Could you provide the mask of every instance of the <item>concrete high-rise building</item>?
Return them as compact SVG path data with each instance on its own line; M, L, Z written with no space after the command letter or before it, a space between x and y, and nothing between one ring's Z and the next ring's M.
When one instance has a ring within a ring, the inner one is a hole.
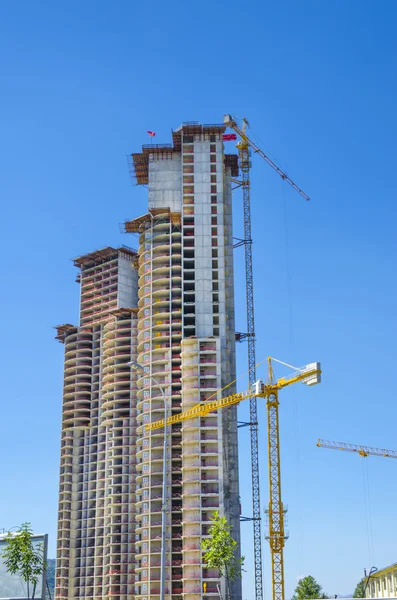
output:
M134 595L135 540L136 430L137 420L136 397L136 377L126 363L137 358L137 257L135 252L125 247L117 249L108 247L76 259L74 264L80 268L80 326L64 325L57 328L57 337L65 346L60 477L57 551L56 598L102 598L114 595L125 600Z
M224 154L223 125L184 124L173 133L173 144L143 146L141 153L131 155L137 183L149 185L149 212L125 224L125 231L139 235L138 250L108 248L76 259L81 287L80 327L65 325L58 328L58 338L65 342L65 361L57 573L57 598L102 598L111 595L121 599L158 600L160 595L161 511L164 430L146 431L146 423L162 418L164 411L161 387L165 392L169 415L221 394L220 390L235 380L235 342L231 178L238 174L237 156ZM200 600L218 597L217 587L224 588L218 574L202 565L201 541L207 534L214 509L225 515L233 528L233 536L239 541L239 505L236 407L211 415L168 427L166 561L166 597L179 600ZM142 372L130 371L126 363L135 359L144 367ZM234 584L233 598L241 600L241 583ZM233 384L223 393L234 393Z

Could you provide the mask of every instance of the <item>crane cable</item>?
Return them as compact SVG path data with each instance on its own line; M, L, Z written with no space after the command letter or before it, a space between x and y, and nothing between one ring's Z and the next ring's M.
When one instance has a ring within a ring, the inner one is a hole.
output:
M284 182L281 181L283 201L284 231L286 283L288 304L288 322L290 334L290 342L293 364L297 364L293 302L292 281L291 277L290 260L291 253L290 248L288 221L288 206L286 192ZM296 396L294 394L293 401L293 412L294 426L295 448L296 496L296 522L299 536L300 572L304 573L303 556L304 558L303 543L303 527L301 515L302 509L302 501L300 480L301 478L301 463L300 430L299 405Z
M372 520L371 509L370 490L369 479L368 466L368 462L365 457L362 463L363 488L364 492L364 502L365 516L367 536L368 556L369 564L374 564L374 548L373 539Z

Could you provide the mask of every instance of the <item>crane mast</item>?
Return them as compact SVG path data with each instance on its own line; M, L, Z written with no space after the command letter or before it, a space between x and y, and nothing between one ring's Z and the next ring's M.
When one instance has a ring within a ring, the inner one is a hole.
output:
M284 600L284 569L283 550L286 538L287 538L284 525L284 516L285 512L282 501L281 490L281 474L280 451L279 426L279 409L278 390L273 388L267 397L268 452L269 496L269 507L267 512L268 518L269 530L266 538L269 542L271 550L273 600ZM273 383L273 374L271 361L269 358L269 381Z
M278 409L279 403L278 396L278 392L274 392L269 397L267 402L268 430L268 449L269 471L269 491L270 495L269 504L269 508L267 512L269 525L269 531L267 537L271 548L272 574L273 598L279 600L284 600L284 575L283 550L286 538L284 524L284 510L281 498L280 450L279 433L279 422Z
M251 218L250 175L251 162L250 157L250 149L245 132L247 123L245 119L240 135L241 138L237 145L239 153L240 165L242 176L243 207L244 217L244 242L246 285L246 309L247 327L249 387L252 388L256 380L255 328L254 309L253 276ZM250 433L251 455L252 489L252 503L253 509L252 513L254 548L255 600L262 600L263 596L262 567L261 533L260 481L259 476L258 416L257 411L257 399L253 395L250 399Z

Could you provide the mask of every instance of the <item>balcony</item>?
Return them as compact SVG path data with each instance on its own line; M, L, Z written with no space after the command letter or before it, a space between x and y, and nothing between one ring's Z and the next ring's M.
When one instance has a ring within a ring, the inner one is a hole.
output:
M218 434L216 431L212 432L207 430L202 432L201 433L200 437L201 441L217 441L218 439Z
M218 508L219 506L219 498L211 497L203 497L202 500L202 508Z

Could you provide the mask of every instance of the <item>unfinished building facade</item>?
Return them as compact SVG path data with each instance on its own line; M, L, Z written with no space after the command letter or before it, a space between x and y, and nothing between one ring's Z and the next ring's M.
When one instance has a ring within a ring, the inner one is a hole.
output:
M170 415L217 396L235 391L235 343L231 181L238 173L237 155L224 155L223 125L184 124L173 133L173 144L145 145L140 153L132 154L132 168L138 184L148 184L148 212L125 223L125 231L136 235L138 250L108 248L76 259L81 287L80 326L64 325L58 328L58 338L65 343L65 357L56 595L59 599L85 598L99 600L111 595L124 600L160 600L162 476L164 430L146 431L146 424L164 417L163 390ZM218 598L218 586L224 595L224 582L203 564L201 542L207 535L215 509L228 518L234 539L240 540L240 519L236 407L209 416L185 421L167 428L167 454L166 555L165 590L167 600L200 600ZM241 600L241 582L234 583L233 598ZM137 360L144 370L132 371L126 363Z
M132 155L132 165L138 184L147 184L149 189L149 213L125 223L125 231L139 235L138 360L145 370L138 381L137 474L136 598L140 600L158 600L160 579L161 498L164 430L146 432L145 424L163 417L164 411L160 386L164 389L168 403L168 414L174 414L214 397L220 397L220 390L235 380L235 342L231 180L238 173L237 155L224 155L223 125L202 126L196 123L187 123L173 133L173 144L143 146L141 153ZM199 600L218 596L218 586L223 587L217 572L205 568L202 563L201 541L207 534L214 511L226 516L232 527L234 537L239 541L239 511L237 429L236 408L173 425L168 433L167 479L166 594L174 599ZM240 583L235 583L233 597L241 599ZM228 393L234 393L234 386L229 386Z
M80 326L67 324L57 327L57 337L65 347L60 472L56 580L55 596L60 599L92 599L113 596L125 600L134 596L135 508L136 456L135 452L137 417L136 410L137 378L127 363L137 358L137 284L136 253L125 247L117 249L109 247L75 259L75 264L80 270L78 277L81 286Z

